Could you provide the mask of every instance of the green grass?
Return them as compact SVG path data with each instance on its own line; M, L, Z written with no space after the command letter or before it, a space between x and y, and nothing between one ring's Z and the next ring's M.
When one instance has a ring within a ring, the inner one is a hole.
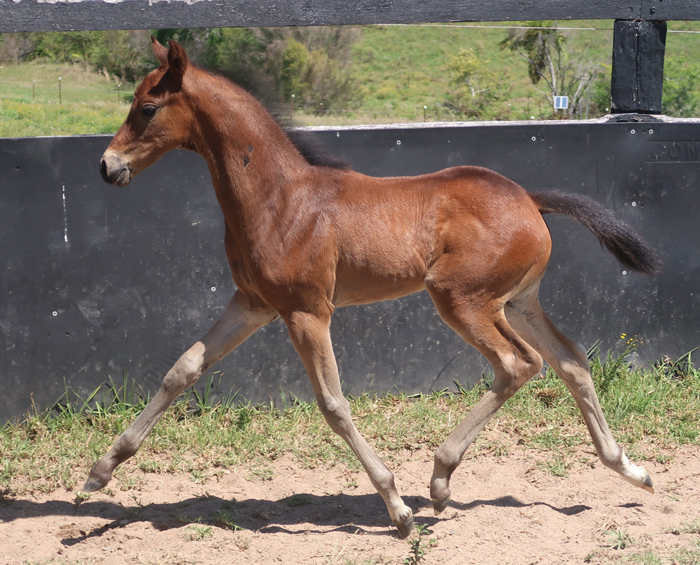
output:
M212 526L203 525L197 524L192 524L186 528L184 535L185 541L202 541L213 535L213 530Z
M645 565L700 565L700 544L696 541L691 548L677 548L666 556L661 557L650 551L638 554L633 554L620 560L621 563L631 563Z
M499 43L508 34L504 26L519 24L494 22L489 24L456 24L432 26L366 26L353 49L353 71L364 98L357 109L318 116L297 111L295 118L298 125L334 125L399 122L429 121L454 119L441 109L450 86L446 63L463 48L471 49L492 68L506 92L504 99L496 103L495 114L501 119L552 118L552 112L544 98L529 84L525 61L515 53L499 49ZM116 83L100 74L89 72L80 64L56 64L35 61L18 65L6 64L0 68L0 137L81 134L114 133L125 117L133 85L122 85L121 102L117 102ZM566 21L559 24L567 28L597 28L593 30L568 31L567 47L571 53L588 61L610 65L612 49L612 21ZM700 48L700 34L668 33L666 58L685 56L692 61ZM700 22L669 22L669 30L700 30ZM62 78L62 105L58 103L58 76ZM32 81L35 81L35 98L32 100Z
M517 54L499 49L499 43L507 34L507 29L482 27L473 27L468 24L463 26L444 27L400 26L379 26L366 28L361 41L356 45L354 61L357 75L364 87L366 95L364 106L380 115L384 111L404 120L423 121L423 106L428 106L427 115L429 120L446 118L439 110L450 87L446 67L447 62L463 48L470 48L483 60L489 61L496 75L507 90L506 100L499 102L502 119L527 119L531 116L548 118L552 114L541 95L529 84L526 63ZM609 64L611 56L612 31L581 31L571 32L570 49L585 52L593 60ZM566 22L566 27L611 27L610 22ZM492 26L509 25L494 22Z
M361 86L363 101L359 110L322 117L302 115L296 117L302 125L390 122L406 122L454 120L442 107L450 87L446 64L462 48L472 49L483 60L488 61L506 92L503 100L499 101L496 113L500 119L508 120L547 119L552 117L552 112L543 96L529 84L526 63L519 55L500 49L499 44L509 31L504 26L521 24L496 22L489 24L468 24L396 26L367 26L353 51L353 72ZM571 22L561 23L565 27L579 27L596 28L601 31L571 31L569 41L570 51L584 55L584 59L610 65L612 41L612 22L603 21Z
M115 83L98 74L87 71L80 65L56 64L38 61L0 67L0 137L13 137L59 135L114 133L122 123L128 111L133 85L122 85L121 93L117 92ZM59 102L58 77L61 77L61 101ZM34 81L34 95L31 89Z
M344 465L355 471L361 468L348 447L330 430L313 403L293 401L285 408L236 404L231 395L217 402L205 393L187 393L164 416L137 454L115 472L120 481L110 486L137 491L144 485L144 473L184 473L200 484L228 467L246 468L252 480L272 479L271 462L289 453L305 467ZM91 466L143 409L148 398L139 396L126 379L118 386L112 382L106 389L93 392L90 403L68 391L51 411L30 415L21 423L7 423L0 431L0 493L49 492L57 488L78 489ZM700 373L689 364L662 363L652 368L640 369L611 356L592 359L593 375L600 389L601 402L613 432L630 455L639 460L665 458L681 445L700 443ZM567 476L580 445L592 450L590 438L569 392L550 370L529 382L498 414L467 452L466 458L507 454L507 446L515 443L543 452L540 466L555 476ZM365 395L351 399L352 411L359 430L385 459L401 461L418 448L433 451L454 428L487 388L482 382L472 389L415 396L391 395L381 396ZM205 390L212 389L213 381L205 384Z
M424 111L427 121L454 119L441 109L450 87L446 64L462 48L472 49L482 60L487 61L506 90L505 98L497 103L497 118L507 120L552 119L552 111L544 98L529 82L525 61L519 55L500 49L499 44L507 35L509 25L523 25L518 22L493 22L477 24L450 24L399 26L366 26L353 52L353 71L361 86L364 98L360 108L355 111L322 116L298 115L297 119L303 125L339 124L424 121ZM564 28L596 28L568 31L567 49L575 58L609 66L612 58L613 21L566 21L558 23ZM683 56L692 60L700 47L700 34L673 34L674 30L700 31L700 22L669 22L666 56L672 58Z

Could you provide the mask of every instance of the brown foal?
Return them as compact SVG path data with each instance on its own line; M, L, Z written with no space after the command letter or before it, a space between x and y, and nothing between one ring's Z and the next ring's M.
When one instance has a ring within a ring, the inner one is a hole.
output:
M638 236L599 205L587 198L555 192L530 194L511 181L485 168L457 167L418 177L372 178L347 169L311 163L256 100L233 83L191 65L183 48L173 41L167 49L153 39L154 52L163 65L149 74L137 89L130 112L101 159L101 174L107 182L122 186L172 148L182 147L195 151L206 159L225 220L225 248L237 290L217 323L172 366L150 404L94 466L83 489L89 492L105 487L119 463L134 455L163 413L183 390L193 385L201 374L261 327L281 316L309 375L320 409L331 428L350 445L383 499L402 538L411 532L413 517L395 487L393 475L357 431L344 397L328 330L335 307L390 299L427 289L442 319L489 360L495 373L493 386L435 452L430 492L436 515L446 508L450 498L449 480L470 444L495 412L524 384L541 370L544 358L568 386L580 408L602 462L635 485L653 493L652 481L644 468L631 464L609 431L593 386L585 350L559 332L541 309L537 292L551 254L551 237L541 214L562 213L586 225L626 267L648 274L658 272L660 261Z

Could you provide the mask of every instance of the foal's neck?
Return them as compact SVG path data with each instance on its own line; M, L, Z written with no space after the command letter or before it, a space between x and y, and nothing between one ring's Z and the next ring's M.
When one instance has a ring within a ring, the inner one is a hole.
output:
M308 173L310 167L279 125L257 100L245 91L224 78L199 70L193 80L194 88L190 89L191 105L195 119L195 130L193 134L193 148L207 160L218 197L227 201L233 198L238 206L253 205L262 198L269 199L273 193L283 191L294 185L295 180Z

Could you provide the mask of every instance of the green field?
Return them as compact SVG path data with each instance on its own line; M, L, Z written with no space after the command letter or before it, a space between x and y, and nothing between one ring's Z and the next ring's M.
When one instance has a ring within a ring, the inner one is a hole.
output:
M544 96L529 82L525 60L511 51L499 49L499 43L507 36L509 23L390 26L368 26L363 28L359 39L353 48L351 72L356 79L361 95L359 103L350 110L330 112L319 116L307 110L297 110L294 117L298 125L326 125L454 120L454 116L445 111L444 103L451 87L447 64L462 48L471 49L492 73L503 95L488 112L496 118L506 120L551 119L553 112ZM17 65L5 63L0 69L0 137L108 133L116 131L126 114L133 85L122 84L121 95L117 92L115 80L85 69L82 64L59 64L42 61L33 61ZM562 23L567 37L566 46L570 59L602 65L604 85L610 67L612 40L612 21L571 21ZM677 74L695 63L694 58L700 47L700 33L673 33L680 30L700 31L700 22L670 22L667 43L667 68ZM605 113L589 100L585 107L590 118ZM58 76L61 76L61 104L59 100ZM692 82L693 96L700 96Z
M423 106L428 106L428 118L434 118L438 107L444 100L450 86L445 67L449 59L457 54L461 48L472 49L482 60L489 61L498 80L507 87L508 97L500 103L503 118L526 119L534 113L536 117L551 117L551 111L546 105L544 97L529 84L525 62L516 54L499 48L499 44L507 34L507 29L463 26L445 27L407 26L368 27L355 48L355 64L366 92L364 107L373 112L392 114L403 120L415 121L423 119ZM585 58L605 63L610 63L611 31L577 31L572 33L570 41L573 50L585 52ZM609 22L572 22L566 27L577 27L582 24L588 27L610 28Z
M117 91L116 84L99 74L84 70L83 65L58 64L41 61L35 61L0 67L0 137L14 137L114 133L123 120L129 107L127 98L133 91L134 85L122 85L121 93ZM61 99L59 102L59 76L60 80Z

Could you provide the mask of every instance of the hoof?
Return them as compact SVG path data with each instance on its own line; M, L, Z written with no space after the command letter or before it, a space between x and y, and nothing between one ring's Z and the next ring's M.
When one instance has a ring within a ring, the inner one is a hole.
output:
M395 523L396 529L397 527L399 538L403 539L409 536L413 530L414 521L413 514L411 514L408 520L402 524Z
M442 513L448 506L451 500L449 497L442 500L437 500L433 499L432 502L434 510L434 515L436 516Z
M654 489L652 480L648 472L647 472L642 486L640 487L654 495L655 492L655 489Z
M81 492L94 492L100 490L106 486L107 482L103 482L99 480L89 476L81 490Z

